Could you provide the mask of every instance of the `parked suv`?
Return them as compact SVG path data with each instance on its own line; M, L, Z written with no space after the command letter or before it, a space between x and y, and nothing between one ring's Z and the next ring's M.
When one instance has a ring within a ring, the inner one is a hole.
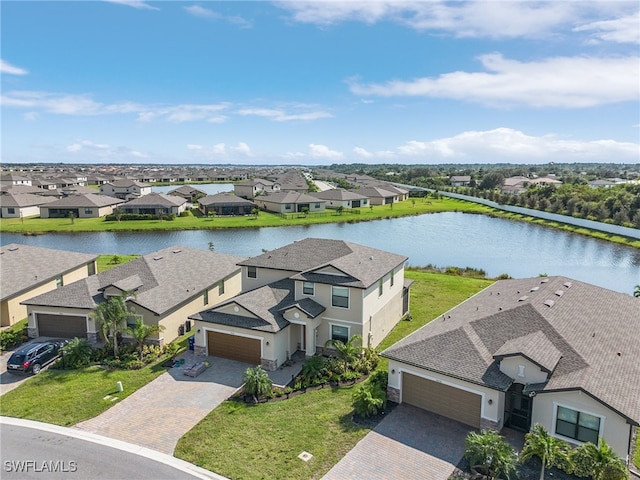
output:
M43 367L57 359L61 354L60 349L69 341L65 339L53 339L55 340L42 341L29 344L15 351L10 357L7 363L7 371L11 373L27 373L38 374Z

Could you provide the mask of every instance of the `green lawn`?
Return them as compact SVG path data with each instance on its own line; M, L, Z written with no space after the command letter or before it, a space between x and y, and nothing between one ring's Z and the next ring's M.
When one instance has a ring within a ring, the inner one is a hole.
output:
M327 388L306 393L288 400L249 406L232 402L225 402L214 410L180 440L174 453L178 457L230 478L247 480L268 478L289 479L311 479L320 478L351 449L370 430L351 423L351 398L354 387L343 387L336 389ZM411 309L414 320L401 322L382 343L381 348L385 348L490 284L490 280L457 277L413 270L407 272L406 277L416 280L411 289ZM307 464L296 457L303 451L311 452L314 456ZM379 368L387 369L384 360Z
M64 426L69 426L94 417L116 404L109 399L103 399L108 395L115 395L121 400L145 385L167 370L161 364L167 359L163 358L139 370L125 370L111 371L98 366L93 366L78 370L56 370L49 368L25 382L17 388L0 396L0 415L34 420ZM178 340L182 348L186 348L188 334ZM117 381L122 381L124 392L117 392Z
M633 462L636 468L640 469L640 434L638 434L636 440L636 445L635 452L633 460Z
M177 217L172 221L148 220L106 221L102 218L86 218L66 219L44 219L32 217L22 219L4 218L0 219L0 231L6 233L24 233L77 232L124 231L183 230L198 230L232 228L252 228L342 222L370 221L389 218L447 211L460 211L476 213L489 213L492 209L481 205L449 198L437 199L411 199L391 205L360 209L360 214L346 212L339 216L328 210L326 215L318 215L310 214L306 217L285 219L273 213L262 212L256 217L221 217L209 218L198 215L191 215L184 217Z
M118 255L111 254L107 255L100 255L97 260L97 272L99 273L108 270L121 264L126 263L132 260L139 257L139 255Z

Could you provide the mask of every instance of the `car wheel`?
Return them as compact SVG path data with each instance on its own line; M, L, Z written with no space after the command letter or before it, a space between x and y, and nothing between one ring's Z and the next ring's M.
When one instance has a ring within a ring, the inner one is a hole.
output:
M32 373L34 374L38 374L41 370L41 365L36 363L36 364L33 365L32 369Z

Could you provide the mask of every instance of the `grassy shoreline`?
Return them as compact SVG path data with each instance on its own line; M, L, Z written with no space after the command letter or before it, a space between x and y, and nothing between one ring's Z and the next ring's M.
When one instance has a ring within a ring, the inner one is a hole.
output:
M333 223L354 223L420 215L432 213L457 212L482 214L514 221L521 221L569 232L634 248L640 248L640 240L562 223L504 211L467 201L444 197L439 199L424 198L410 199L391 205L376 206L361 209L359 214L346 211L340 215L328 210L324 215L309 214L286 218L274 213L262 212L257 216L227 217L208 218L197 213L184 217L177 217L171 221L165 220L105 221L104 218L44 219L33 217L20 219L14 218L0 218L0 233L14 233L28 235L40 235L50 233L132 232L202 230L235 229L242 228L246 229L267 227L294 226Z

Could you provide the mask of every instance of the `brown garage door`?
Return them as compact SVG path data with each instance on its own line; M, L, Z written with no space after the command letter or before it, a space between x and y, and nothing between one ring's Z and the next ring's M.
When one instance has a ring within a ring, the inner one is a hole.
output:
M77 316L59 315L37 313L38 332L40 336L71 338L76 337L83 338L87 338L86 318Z
M410 404L474 427L479 428L481 413L481 396L473 393L403 372L402 383L402 402Z
M255 365L261 364L261 355L260 340L241 336L209 331L207 335L208 354L214 356L235 360Z

